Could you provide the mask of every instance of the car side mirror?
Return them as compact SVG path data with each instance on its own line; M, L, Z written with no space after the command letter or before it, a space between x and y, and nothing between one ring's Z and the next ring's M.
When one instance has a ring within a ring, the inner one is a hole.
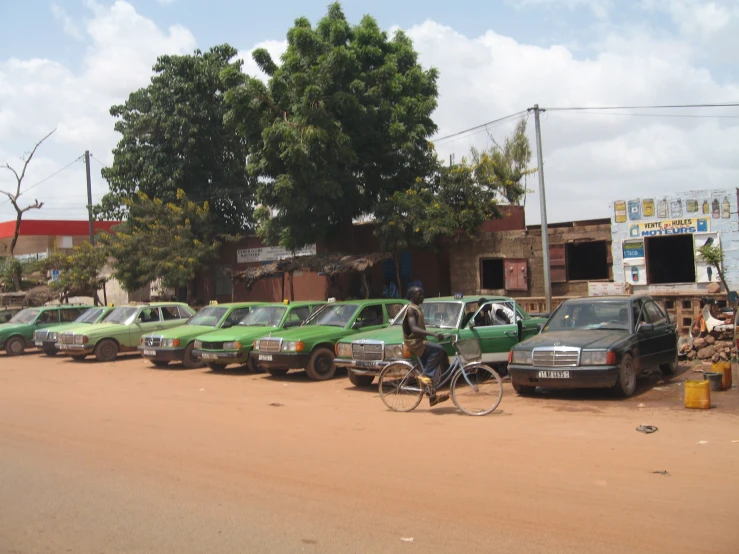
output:
M654 325L650 323L647 323L643 322L638 325L637 330L638 333L646 332L650 332L654 331Z

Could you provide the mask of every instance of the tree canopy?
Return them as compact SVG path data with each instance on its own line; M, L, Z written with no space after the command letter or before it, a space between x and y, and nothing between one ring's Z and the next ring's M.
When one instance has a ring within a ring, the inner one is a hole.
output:
M64 298L71 296L92 296L98 301L97 293L104 281L101 277L101 273L108 260L106 249L100 246L94 246L87 241L73 249L71 253L60 250L53 251L50 256L38 262L38 267L45 272L59 270L59 278L49 282L49 288Z
M176 191L175 202L165 202L158 198L152 199L142 192L137 192L137 201L125 200L128 216L125 222L115 228L113 234L100 234L100 239L113 259L114 276L126 291L133 291L161 279L162 286L169 288L190 287L193 280L217 255L220 244L213 236L201 230L209 228L211 215L207 201L201 205L187 199L182 189Z
M226 119L247 142L249 149L247 169L250 176L259 179L256 200L262 207L257 214L259 234L269 242L293 249L322 239L333 229L349 227L357 216L374 212L378 204L412 184L418 177L425 178L432 174L436 163L435 153L428 138L437 130L431 116L437 104L437 70L421 68L411 40L399 30L391 39L370 16L365 16L358 25L350 25L338 3L334 3L314 28L306 18L298 18L287 34L288 46L279 66L264 49L257 49L252 56L269 80L266 84L258 79L243 75L233 64L224 71L228 111Z
M132 93L124 104L113 106L109 112L118 119L114 127L122 136L114 152L113 165L102 172L111 189L96 210L101 217L122 219L128 203L138 201L137 192L169 202L174 201L178 190L183 190L188 197L201 202L208 200L215 217L211 221L217 231L235 233L248 229L252 222L254 181L245 174L246 141L223 123L226 108L224 99L227 89L220 76L224 68L240 72L242 63L233 59L237 54L236 48L223 44L202 53L199 49L192 55L169 55L159 57L153 68L155 73L149 85Z

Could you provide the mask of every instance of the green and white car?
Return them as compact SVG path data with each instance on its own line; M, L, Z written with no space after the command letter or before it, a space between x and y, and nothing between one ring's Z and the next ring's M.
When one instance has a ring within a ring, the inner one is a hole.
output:
M54 325L47 328L35 331L33 337L33 341L36 347L40 349L43 353L49 356L54 356L60 351L56 346L59 333L78 327L82 327L101 322L115 308L111 307L94 307L86 310L72 322Z
M210 333L217 329L226 330L236 325L254 309L263 304L256 302L247 303L227 303L207 306L202 309L184 324L170 329L145 335L141 337L138 348L142 356L151 361L156 367L165 367L171 362L182 362L185 368L192 369L202 367L205 363L194 355L195 339L200 335Z
M67 352L75 359L83 359L93 353L98 361L113 361L119 352L136 351L142 335L182 325L195 314L194 310L184 303L168 302L153 302L126 305L117 307L107 316L103 322L63 332L59 335L58 349Z
M0 349L4 348L7 354L11 356L23 354L26 348L32 346L33 335L36 330L43 329L61 323L72 322L90 306L67 305L54 305L48 306L29 308L24 309L15 314L7 323L0 324Z
M249 357L255 340L268 332L277 332L294 327L300 326L310 315L314 311L325 303L320 301L300 301L287 304L281 303L266 303L254 308L248 315L237 324L229 328L224 328L201 335L196 338L194 354L204 362L213 370L225 369L230 364L247 365L252 372L256 370L255 364Z
M510 349L519 342L537 334L546 322L545 318L530 317L511 297L486 297L476 296L460 297L431 298L424 301L421 307L427 329L432 332L458 335L461 340L475 338L479 340L483 363L499 368L506 365ZM343 338L337 342L335 366L347 368L351 382L357 386L369 386L387 364L392 362L412 358L411 353L403 347L402 324L405 314L405 308L387 328ZM450 344L444 344L447 354L453 357L454 351ZM486 318L485 312L489 306L491 315ZM429 338L433 343L437 340Z
M311 380L327 380L335 375L334 357L334 348L337 341L345 337L357 334L361 331L386 328L392 318L408 301L397 299L368 299L330 303L325 305L315 312L299 327L269 334L256 340L254 349L250 355L259 368L266 369L271 375L283 375L294 369L304 369Z

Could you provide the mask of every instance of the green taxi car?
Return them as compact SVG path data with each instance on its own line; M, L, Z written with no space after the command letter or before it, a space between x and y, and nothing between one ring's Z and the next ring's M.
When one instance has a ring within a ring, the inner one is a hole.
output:
M245 317L256 307L263 303L251 302L249 303L229 303L207 306L202 309L184 324L170 329L145 335L141 337L138 348L142 356L151 361L156 367L165 367L171 362L182 362L187 369L195 369L203 366L203 361L194 355L195 339L200 335L211 332L217 329L229 329L240 322Z
M32 342L45 354L49 356L54 356L60 351L56 346L59 333L81 326L89 325L101 322L115 308L111 307L94 307L86 310L78 317L73 322L53 325L47 328L34 331Z
M337 341L347 336L356 334L361 330L365 331L385 328L407 301L396 299L370 299L328 303L312 314L301 327L264 336L255 341L254 348L250 355L258 367L266 370L273 375L283 375L294 369L303 369L311 380L327 380L334 376L336 368L334 364L334 347Z
M172 302L153 302L127 305L117 307L107 316L103 322L62 332L58 337L57 348L68 353L75 359L83 359L93 353L98 361L113 361L120 352L135 351L143 335L155 331L167 329L181 325L196 313L187 304Z
M54 305L22 309L17 313L6 323L0 324L0 349L4 348L7 354L11 356L23 354L26 348L32 345L33 332L39 329L43 329L56 324L74 321L83 312L91 306L65 305Z
M281 303L269 303L256 307L243 319L237 324L227 329L225 328L196 337L194 354L214 370L220 370L231 364L247 365L253 372L257 368L249 356L255 339L264 336L265 332L276 332L293 327L299 326L308 318L310 314L325 303L317 301L300 301L287 304Z
M547 319L531 317L510 297L488 297L474 296L466 297L465 296L432 298L423 301L421 308L427 328L432 332L458 335L461 340L477 338L479 342L482 355L482 362L498 368L506 364L509 350L519 342L537 334ZM388 328L343 338L337 342L335 366L347 368L350 381L357 386L369 386L385 366L395 361L411 358L411 353L403 347L402 324L405 313L404 309ZM444 344L448 356L454 355L453 347L449 344Z

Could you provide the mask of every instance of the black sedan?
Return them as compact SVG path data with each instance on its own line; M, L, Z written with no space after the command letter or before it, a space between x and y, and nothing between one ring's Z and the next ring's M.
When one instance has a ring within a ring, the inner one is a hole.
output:
M677 365L677 328L662 308L650 295L635 296L611 296L570 299L561 304L551 316L539 334L514 346L509 355L509 370L513 387L520 394L531 394L538 387L566 389L581 388L612 388L624 396L630 396L635 391L637 374L650 367L659 366L665 376L675 372Z

